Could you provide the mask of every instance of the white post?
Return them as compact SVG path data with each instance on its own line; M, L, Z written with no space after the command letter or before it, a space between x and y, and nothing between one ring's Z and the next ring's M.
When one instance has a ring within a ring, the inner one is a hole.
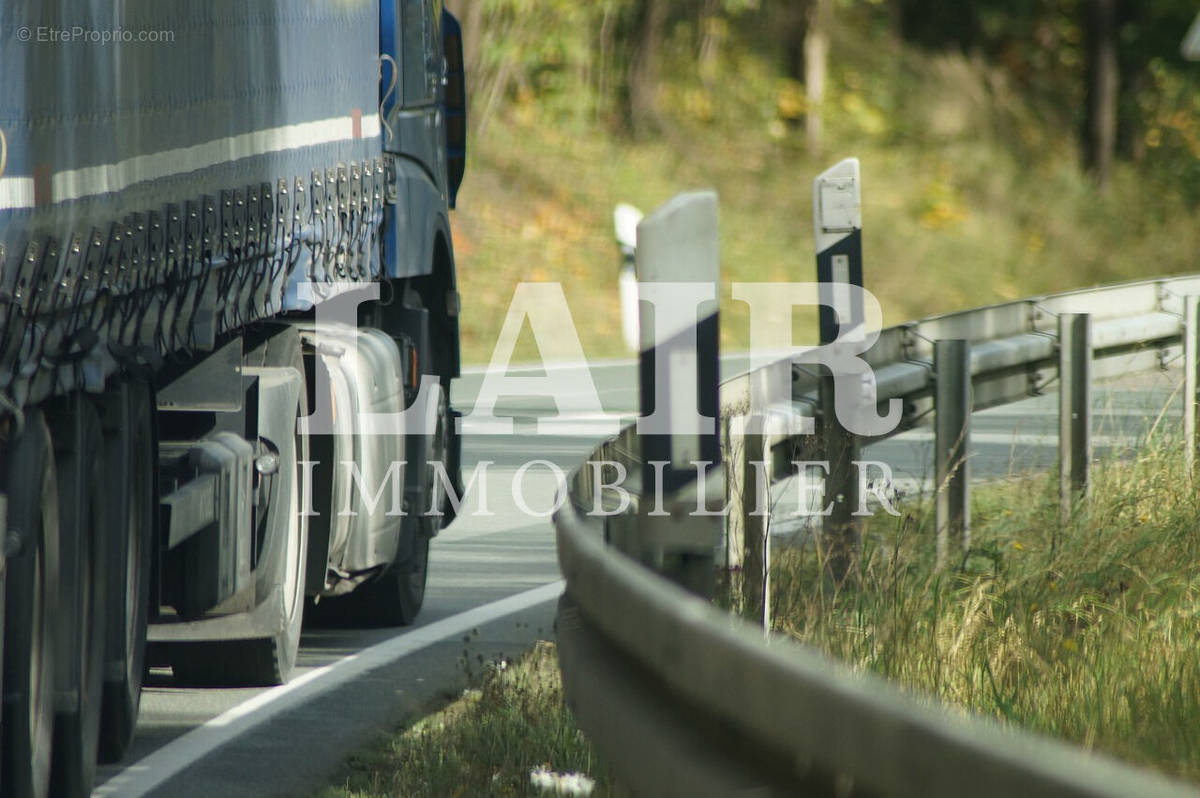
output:
M681 585L705 596L713 595L716 552L721 536L720 512L709 513L711 502L719 509L724 498L719 431L718 293L719 263L716 193L709 191L678 195L638 225L636 257L640 304L640 355L641 417L638 421L644 494L656 489L651 480L661 473L662 491L673 511L656 515L653 502L639 503L639 557Z

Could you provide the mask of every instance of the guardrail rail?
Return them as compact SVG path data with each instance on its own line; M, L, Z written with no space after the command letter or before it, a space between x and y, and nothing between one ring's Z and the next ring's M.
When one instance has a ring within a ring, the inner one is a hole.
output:
M803 448L825 460L838 455L830 447L858 447L864 440L840 430L816 369L787 358L727 381L719 387L725 463L652 497L647 448L668 452L671 444L639 435L634 424L601 445L569 478L566 501L554 517L560 565L568 583L556 622L565 691L580 725L626 788L645 796L821 795L1054 797L1196 796L1200 791L1146 770L936 703L849 667L795 641L764 633L760 626L718 610L709 599L716 565L741 564L751 595L766 608L769 565L765 520L750 512L749 465L756 459L785 465ZM934 423L939 493L939 547L950 552L970 534L966 451L970 412L1036 395L1062 382L1060 439L1064 509L1085 497L1090 446L1088 387L1095 377L1163 367L1184 358L1188 455L1195 460L1200 275L1189 275L1034 297L885 328L864 357L874 371L878 403L899 398L903 411L895 432ZM638 273L681 279L689 259L716 262L715 195L683 195L643 222L638 234ZM816 433L805 437L766 426L746 435L748 417L763 413L814 419ZM690 511L711 505L705 486L730 501L725 526ZM622 473L634 501L620 514L604 490ZM857 504L856 486L831 469L825 492ZM700 337L697 372L715 380L715 349ZM643 375L652 374L654 358L666 358L643 333ZM671 253L672 241L699 241L712 252ZM853 547L855 529L826 522L825 534L845 535ZM782 374L791 394L770 393ZM697 281L716 279L707 266ZM781 467L770 470L776 480L788 472Z

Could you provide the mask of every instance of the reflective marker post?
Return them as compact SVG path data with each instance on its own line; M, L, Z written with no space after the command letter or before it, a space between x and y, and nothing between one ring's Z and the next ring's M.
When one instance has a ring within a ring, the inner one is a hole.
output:
M838 163L815 179L813 197L815 242L819 296L820 343L827 346L839 338L843 341L861 340L864 315L860 292L852 289L863 287L861 190L859 161L853 157ZM857 564L861 543L861 521L853 515L859 505L859 477L856 466L860 445L856 437L842 426L835 411L834 374L825 373L820 381L820 400L822 416L822 442L829 469L825 490L826 504L832 503L831 513L824 518L822 535L827 568L836 582L842 582Z
M636 257L640 300L640 363L641 417L637 423L642 465L642 498L639 503L636 542L626 552L654 567L670 579L703 596L713 595L715 555L721 539L724 480L719 441L718 294L719 264L717 195L709 191L677 195L638 225ZM655 499L661 484L662 507Z

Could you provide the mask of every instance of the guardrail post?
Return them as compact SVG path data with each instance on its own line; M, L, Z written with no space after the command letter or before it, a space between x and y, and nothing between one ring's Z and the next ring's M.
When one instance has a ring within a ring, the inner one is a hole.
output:
M716 554L722 531L723 472L719 436L718 290L719 266L716 193L697 192L677 196L638 224L636 258L640 300L640 417L637 424L641 454L642 498L638 505L636 539L626 553L650 565L669 579L701 595L712 597L714 586Z
M744 562L745 530L744 520L741 513L736 511L745 493L745 470L737 465L742 462L744 455L744 447L738 443L744 439L744 421L742 417L732 416L723 419L723 459L729 466L726 484L726 497L731 510L726 519L725 528L725 559L723 564L730 575L740 571Z
M760 478L754 463L763 461L764 435L749 433L749 416L733 415L725 419L724 456L727 479L725 526L725 564L731 604L735 611L749 618L765 622L764 612L769 553L765 539L769 520L764 514L770 496L760 496Z
M743 575L743 614L766 628L770 628L769 589L769 572L770 558L768 534L770 520L768 514L770 510L769 478L765 458L765 435L757 432L743 435L742 455L734 460L734 467L741 471L742 494L735 499L732 509L740 516L744 542Z
M1200 295L1187 295L1185 299L1185 321L1183 334L1184 364L1184 430L1185 456L1189 475L1194 475L1197 461L1197 450L1200 443L1198 439L1200 407L1197 394L1200 390Z
M1091 455L1091 413L1090 390L1092 367L1091 325L1090 314L1072 313L1059 316L1060 374L1060 489L1061 519L1064 524L1070 520L1078 504L1087 498Z
M951 548L960 543L964 555L970 544L970 490L968 455L971 397L970 344L965 339L937 340L934 345L934 365L936 384L935 410L936 536L937 558L940 568L954 552Z

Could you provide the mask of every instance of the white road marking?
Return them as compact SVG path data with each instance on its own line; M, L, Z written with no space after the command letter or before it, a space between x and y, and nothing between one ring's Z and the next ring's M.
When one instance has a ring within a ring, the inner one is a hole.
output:
M505 368L504 373L543 372L547 369L568 371L573 370L629 369L638 367L640 361L636 358L598 358L584 361L564 361L512 363ZM750 358L749 352L730 352L720 354L721 365L744 366L743 362ZM478 376L487 373L491 366L487 364L474 364L461 367L461 377ZM627 387L633 390L638 390L635 383Z
M552 361L548 363L540 363L536 362L508 364L503 373L545 372L545 370L568 371L574 370L614 368L635 368L639 362L635 359L625 358L623 359L597 359L593 361ZM492 367L488 364L477 364L462 367L461 376L465 377L486 374Z
M303 674L290 683L267 690L228 710L124 769L93 792L93 796L121 796L125 798L141 798L212 751L285 711L294 708L371 670L391 663L441 641L458 636L476 627L557 598L566 584L560 580L458 614L410 631Z
M971 445L1009 445L1023 447L1042 447L1058 445L1058 434L1043 434L992 432L971 432L969 437ZM1107 447L1130 446L1140 441L1137 436L1114 436L1093 434L1091 440L1094 447ZM927 443L934 442L935 436L931 430L911 430L896 436L890 440L897 443Z
M992 407L974 414L981 418L1003 418L1036 416L1057 418L1060 412L1057 407L1027 408L1009 406ZM1107 418L1144 418L1151 422L1162 410L1161 402L1158 407L1149 402L1146 408L1112 408L1092 406L1093 420L1103 420ZM1172 407L1164 414L1164 418L1179 419L1182 415L1182 410Z
M517 415L517 424L538 424L537 436L552 439L556 437L605 437L617 434L621 426L632 422L637 416L632 413L578 413L566 411L557 414ZM504 440L506 448L512 447L508 442L512 435L506 429L502 435L498 430L502 429L496 421L474 419L469 415L464 417L461 434L479 437L483 441L490 439ZM495 418L507 421L510 416L503 415L503 408L499 408Z

